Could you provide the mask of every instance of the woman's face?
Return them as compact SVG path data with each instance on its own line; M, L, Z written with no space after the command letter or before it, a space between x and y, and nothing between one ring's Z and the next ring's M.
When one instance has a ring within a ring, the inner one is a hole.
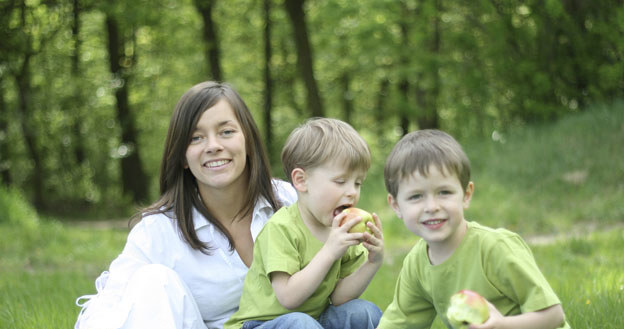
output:
M202 195L213 191L231 188L246 188L246 178L243 174L246 168L247 158L244 133L232 107L226 100L222 99L213 106L203 112L196 126L186 151L186 166L196 178L199 190Z

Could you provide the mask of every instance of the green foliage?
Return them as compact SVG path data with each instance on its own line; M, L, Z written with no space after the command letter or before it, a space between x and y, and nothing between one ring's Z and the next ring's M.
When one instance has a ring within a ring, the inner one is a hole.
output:
M518 123L551 122L572 113L593 110L590 105L623 97L624 7L620 2L496 1L448 2L438 7L439 1L388 0L360 1L329 0L304 2L315 74L328 116L347 119L383 151L395 139L404 115L409 129L417 128L424 114L435 111L440 127L461 138L489 136L493 130L506 131ZM104 208L108 212L131 203L121 192L120 158L124 157L120 124L114 110L118 86L128 85L130 108L137 127L140 156L149 180L150 201L156 197L162 146L172 108L182 93L195 83L210 78L202 32L202 20L191 0L95 1L81 1L78 35L73 35L73 2L65 1L12 1L2 5L0 59L0 112L7 124L0 126L2 167L8 166L12 185L19 186L30 200L37 191L44 195L48 211L66 204L68 209ZM216 1L213 11L225 80L233 84L248 104L260 127L264 127L263 37L264 17L262 1ZM306 89L299 77L292 30L281 1L271 1L271 74L273 82L272 135L274 140L271 151L275 174L280 174L278 155L288 133L309 115L306 110ZM127 69L125 80L110 74L105 23L107 14L116 17L125 41L123 67ZM34 187L35 166L43 177L43 187ZM26 100L31 112L22 114L22 100ZM31 136L34 145L28 145L24 136ZM40 163L34 163L33 154L40 155Z
M32 231L38 228L39 222L39 217L36 211L32 207L20 191L16 189L0 186L0 224L13 225L21 229Z

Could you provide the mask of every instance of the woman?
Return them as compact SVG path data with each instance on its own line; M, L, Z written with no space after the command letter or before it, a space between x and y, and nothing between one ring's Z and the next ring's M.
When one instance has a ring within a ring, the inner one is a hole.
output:
M238 94L229 85L212 82L204 82L194 86L181 97L171 119L161 166L159 200L137 215L138 223L132 228L123 251L96 281L97 295L80 297L90 299L83 306L75 328L222 328L223 324L238 307L244 279L252 260L253 241L270 216L283 205L288 205L295 201L297 195L291 185L272 178L266 154L257 128L249 110Z

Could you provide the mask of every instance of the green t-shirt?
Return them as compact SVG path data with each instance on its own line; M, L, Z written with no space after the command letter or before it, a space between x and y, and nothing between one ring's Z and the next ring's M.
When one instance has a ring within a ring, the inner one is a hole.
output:
M462 289L469 289L477 292L493 304L504 315L513 315L540 310L560 303L558 298L539 269L529 248L519 235L504 229L494 229L483 226L475 222L467 222L468 228L464 239L451 256L443 263L435 266L430 264L427 254L427 243L421 239L407 255L397 281L393 300L384 313L379 324L378 329L401 328L430 328L437 313L445 325L450 328L446 313L451 295ZM569 328L567 322L562 328Z
M317 289L301 306L294 310L285 309L277 299L271 284L269 274L278 271L292 275L306 266L323 246L323 242L316 239L310 232L300 216L297 202L290 206L282 208L272 216L257 237L254 245L253 262L246 276L239 308L225 324L225 329L241 328L245 321L256 320L270 320L282 315L293 312L304 312L317 319L330 303L330 296L339 280L349 275L362 265L367 257L367 250L361 245L349 247L341 259L333 264L325 278Z

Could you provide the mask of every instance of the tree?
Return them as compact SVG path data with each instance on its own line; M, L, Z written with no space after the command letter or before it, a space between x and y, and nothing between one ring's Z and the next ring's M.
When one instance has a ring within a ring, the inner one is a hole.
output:
M34 205L38 208L44 207L44 179L46 172L43 162L43 156L37 141L37 129L33 120L35 109L32 104L34 100L34 94L32 86L32 79L31 62L34 56L42 49L44 44L58 31L58 26L52 26L48 33L36 34L38 30L31 27L37 24L41 24L42 14L38 13L25 2L19 2L13 7L8 7L9 13L14 9L17 13L19 29L15 31L14 39L11 40L16 48L14 52L16 58L13 66L9 69L13 75L17 89L17 111L18 119L28 155L33 165L32 176L32 189L34 196Z
M128 84L131 77L130 68L134 65L136 50L132 41L129 42L133 48L129 50L125 49L127 41L119 27L116 17L111 13L107 13L105 22L108 39L108 47L110 71L114 78L117 116L121 129L121 145L118 152L121 159L121 167L122 183L124 194L131 196L133 201L138 202L143 202L147 200L148 185L146 176L141 162L140 151L133 113L130 107L128 96L129 92Z
M222 73L220 61L220 54L219 41L213 17L213 10L216 0L194 0L195 7L196 7L202 18L203 24L203 35L206 52L205 56L212 75L212 79L218 81L222 81L224 77Z
M80 77L82 76L80 66L80 47L81 43L80 36L80 19L81 11L80 0L73 0L72 5L72 23L71 27L73 43L73 52L71 56L71 75L73 82L73 96L71 100L73 104L82 104L84 100L82 89L80 85ZM73 120L71 130L73 134L72 142L74 157L78 165L84 164L86 156L82 139L82 129L81 125L82 117L82 112L80 107L76 107L74 110Z
M312 51L308 35L308 30L306 24L305 14L303 9L305 0L285 0L284 5L290 19L293 30L293 35L297 51L297 61L307 92L307 104L309 111L312 116L323 117L325 113L314 72Z
M417 88L417 97L424 107L421 107L417 119L419 129L435 129L439 128L439 116L438 112L439 100L441 89L441 85L439 73L439 63L441 56L441 28L442 0L433 0L432 10L432 17L428 18L432 21L432 30L428 45L429 53L430 61L427 62L428 66L425 70L426 79L431 82L429 88L426 88L426 93L423 93L422 87Z
M263 0L263 7L264 29L263 33L264 51L264 127L266 146L272 161L276 158L273 151L272 106L273 108L273 83L271 75L271 60L272 56L271 41L271 19L270 15L271 11L271 0Z
M11 184L10 167L11 165L9 153L10 154L8 139L8 110L4 96L4 86L2 77L0 74L0 181L3 185L8 186Z

